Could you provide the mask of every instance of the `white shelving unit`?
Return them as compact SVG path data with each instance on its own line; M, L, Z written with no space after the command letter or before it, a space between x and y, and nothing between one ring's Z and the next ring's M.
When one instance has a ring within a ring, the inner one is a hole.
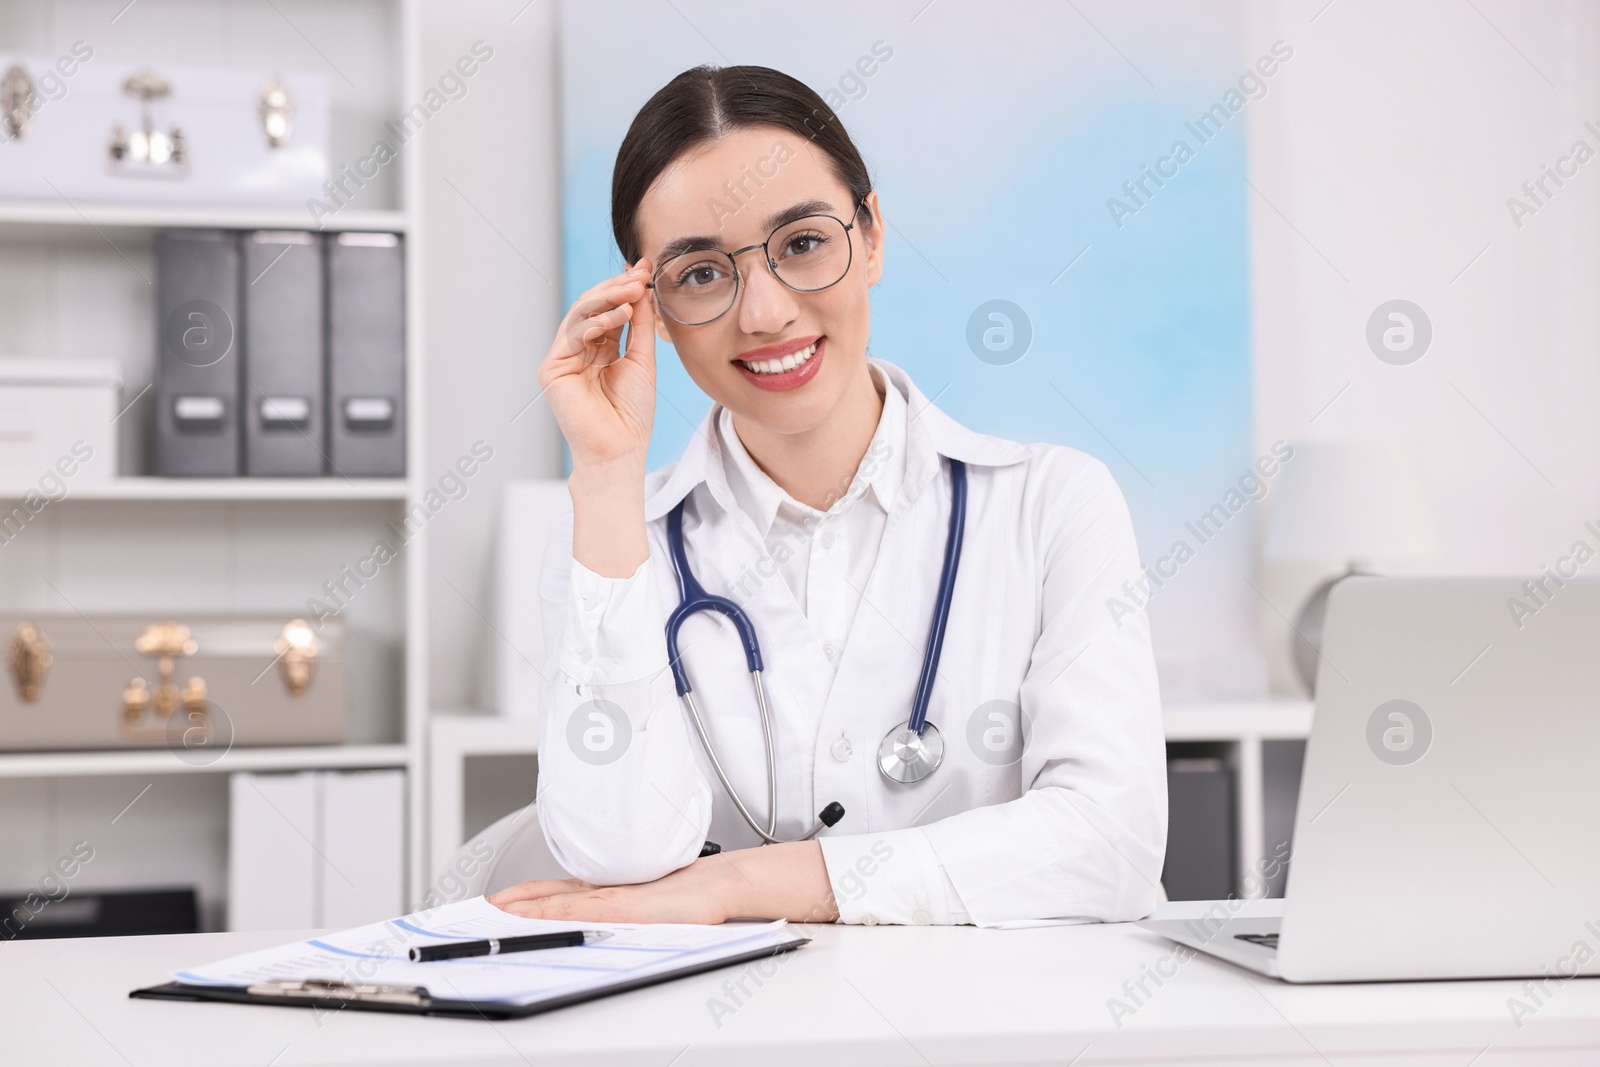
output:
M30 235L70 236L85 229L119 233L142 240L159 229L184 227L265 230L305 230L310 216L303 210L268 210L209 208L174 208L162 206L0 201L0 236L11 238ZM366 211L339 211L327 228L342 231L408 232L410 220L406 212L388 210Z
M1304 740L1309 736L1313 709L1311 701L1238 701L1222 702L1169 703L1163 707L1167 741L1217 742L1232 746L1235 755L1238 862L1239 885L1246 886L1259 877L1268 854L1265 837L1265 769L1262 744L1270 740Z
M239 748L229 751L210 763L192 763L181 760L165 749L64 752L25 752L0 754L0 779L56 777L132 776L330 769L406 768L409 764L409 749L403 744Z
M86 501L170 502L245 501L339 501L382 500L401 501L408 498L409 486L404 479L283 478L189 479L130 476L117 478L106 482L71 486L65 500ZM20 501L27 492L37 492L37 486L0 487L0 501Z
M467 759L480 756L537 755L537 724L533 719L507 717L483 713L435 711L431 719L430 783L428 805L430 824L430 870L440 871L462 841L466 803Z
M103 610L181 618L183 611L280 611L307 602L343 562L360 555L423 498L427 400L424 376L422 138L414 138L351 205L324 218L324 231L385 231L406 236L406 478L168 479L148 476L145 428L123 428L121 477L102 483L73 484L0 553L0 612ZM407 771L407 900L419 897L426 883L426 538L426 529L405 541L398 561L343 611L348 623L378 633L385 656L350 673L351 693L377 705L358 718L353 698L350 744L232 749L211 763L188 762L166 749L0 754L0 837L0 882L27 885L55 856L46 836L83 823L104 836L94 876L105 883L121 873L147 881L202 868L203 913L214 917L218 880L210 875L226 862L225 776L238 771L397 768ZM419 0L237 0L225 6L199 0L132 6L112 21L102 9L68 0L41 0L0 19L0 51L55 56L77 38L92 38L100 62L324 69L334 109L332 167L355 162L420 89L421 9ZM123 399L135 423L153 369L156 338L152 237L161 228L312 229L306 208L258 209L0 200L0 358L117 358L125 368ZM142 800L150 825L129 816L111 833L105 821L144 783L175 786L171 800ZM32 486L0 486L0 501L18 501ZM181 861L164 865L143 855L153 849ZM183 815L164 826L153 815L175 810Z

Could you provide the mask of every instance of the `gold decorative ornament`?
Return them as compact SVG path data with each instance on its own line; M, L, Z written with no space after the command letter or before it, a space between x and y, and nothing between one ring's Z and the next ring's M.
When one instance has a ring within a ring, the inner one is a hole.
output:
M35 85L24 67L13 64L0 79L0 121L11 140L26 136L33 108L29 101L35 94Z
M10 674L21 701L31 703L37 699L53 662L48 643L43 634L30 623L24 621L19 624L9 645L8 654Z
M292 132L295 113L293 98L280 78L274 75L261 87L257 100L258 112L269 147L278 148L288 140Z
M185 137L180 127L173 126L169 134L157 128L154 109L156 102L164 100L173 93L168 79L152 71L139 71L126 78L122 86L124 94L140 101L140 125L131 132L120 123L114 124L109 149L110 158L114 170L125 168L134 173L180 176L187 171L188 155Z
M312 679L319 654L320 643L308 623L302 619L294 619L285 625L274 645L282 680L291 697L296 698L304 694L308 688Z
M134 644L138 653L157 658L158 681L153 691L143 677L132 678L123 693L122 733L131 738L154 738L166 736L168 718L181 707L193 716L197 714L203 717L208 731L210 727L206 684L200 676L190 677L180 690L175 680L175 661L177 657L194 655L199 649L188 627L172 622L159 622L148 626ZM155 722L147 722L150 712L154 713Z

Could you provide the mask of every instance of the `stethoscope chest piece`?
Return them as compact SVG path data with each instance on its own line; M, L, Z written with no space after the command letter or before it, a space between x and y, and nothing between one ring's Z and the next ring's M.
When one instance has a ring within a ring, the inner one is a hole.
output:
M883 775L893 781L904 784L916 783L930 776L941 764L944 748L942 737L932 722L924 722L924 732L920 735L906 724L896 728L883 738L878 751L878 764Z

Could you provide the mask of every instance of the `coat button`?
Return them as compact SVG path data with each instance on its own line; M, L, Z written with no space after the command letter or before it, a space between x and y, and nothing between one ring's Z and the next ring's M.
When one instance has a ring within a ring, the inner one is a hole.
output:
M824 645L824 651L826 656L829 660L833 660L837 654L837 649L833 644L829 643Z
M842 762L849 760L853 753L853 747L847 738L842 735L832 743L831 750L833 756L837 761Z
M918 908L911 914L912 922L918 925L927 925L931 924L931 915L925 908Z
M835 535L830 532L823 535L821 539L821 547L825 549L831 549L835 542Z
M878 921L877 917L870 913L866 913L861 918L861 924L869 926L877 925Z

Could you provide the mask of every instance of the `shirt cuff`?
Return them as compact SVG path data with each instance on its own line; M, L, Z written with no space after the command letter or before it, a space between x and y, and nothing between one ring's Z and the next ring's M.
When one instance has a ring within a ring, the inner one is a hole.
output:
M560 664L562 672L578 685L617 685L653 677L668 667L664 621L649 557L627 578L605 578L571 558L566 634Z
M955 888L938 859L928 836L920 826L891 831L818 838L841 922L853 924L954 925L971 921Z

